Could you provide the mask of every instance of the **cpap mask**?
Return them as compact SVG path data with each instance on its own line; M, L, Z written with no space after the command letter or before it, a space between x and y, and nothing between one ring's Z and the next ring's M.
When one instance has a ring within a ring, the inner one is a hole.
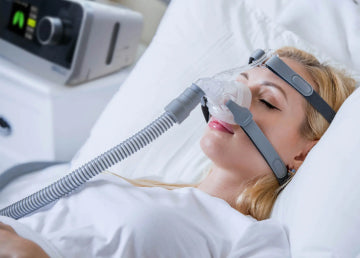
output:
M226 105L226 103L230 100L243 107L250 108L252 97L250 89L242 83L236 80L241 71L247 71L242 68L229 70L222 73L218 74L213 77L209 78L203 78L196 81L195 84L201 88L206 94L206 97L204 96L201 101L202 107L207 106L209 113L214 117L219 120L226 122L230 124L236 124L236 123L232 114ZM249 68L247 66L243 68Z
M258 49L253 53L249 59L249 64L241 67L228 70L217 74L210 78L201 78L194 83L201 88L207 94L201 99L202 109L206 122L208 122L210 115L219 120L232 124L237 124L234 120L234 115L225 104L230 100L242 107L250 108L252 96L249 88L237 80L238 76L242 73L258 66L263 66L267 68L289 84L296 90L330 123L333 119L336 113L313 89L311 85L289 67L271 50L265 50Z
M239 75L243 72L247 71L263 63L267 58L273 54L273 51L269 50L265 52L254 52L249 60L249 64L241 67L224 71L209 78L201 78L194 83L203 90L207 94L201 99L202 108L206 121L208 122L210 113L215 118L230 124L236 124L233 115L226 105L226 103L230 100L234 102L238 105L249 109L251 104L252 96L249 88L238 80Z
M251 92L246 86L236 80L240 73L262 64L269 69L295 89L330 123L335 116L335 112L313 89L306 81L271 51L265 51L258 49L250 56L249 65L219 73L210 78L199 79L189 87L179 96L167 105L163 114L149 125L131 137L83 165L61 179L33 194L5 208L0 210L0 215L18 219L39 209L69 194L90 179L144 147L161 135L176 123L180 124L201 101L205 119L209 119L210 114L220 120L230 123L239 125L257 148L264 158L276 177L280 186L288 181L289 173L285 165L271 144L253 119L249 109L251 102Z

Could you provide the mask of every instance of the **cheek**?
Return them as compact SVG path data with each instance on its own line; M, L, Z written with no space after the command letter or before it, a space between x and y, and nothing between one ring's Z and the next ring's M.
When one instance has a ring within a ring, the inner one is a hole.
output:
M200 144L203 151L208 158L216 165L227 170L239 173L240 171L245 178L250 178L264 172L270 170L266 162L248 137L243 133L238 133L235 135L224 135L208 130L201 139Z
M285 130L283 126L281 129L275 130L269 133L270 134L268 139L273 139L269 141L271 141L273 146L285 164L289 164L295 155L299 145L299 141L300 137L299 133L293 128L286 128Z
M281 115L277 113L265 114L254 107L253 112L255 121L259 127L281 158L285 164L289 164L295 154L299 140L300 136L299 132L300 122L302 118L297 115L301 110L297 112L283 111Z

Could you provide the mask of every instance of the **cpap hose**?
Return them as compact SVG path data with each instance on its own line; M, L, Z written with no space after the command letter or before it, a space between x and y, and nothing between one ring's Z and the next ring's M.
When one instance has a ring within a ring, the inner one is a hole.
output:
M95 176L119 162L123 160L153 141L173 126L174 122L180 124L200 102L201 98L205 95L204 91L194 84L186 89L182 94L167 105L163 114L149 125L128 139L102 154L93 159L52 184L21 200L0 210L0 215L18 219L35 211L69 194L76 189Z

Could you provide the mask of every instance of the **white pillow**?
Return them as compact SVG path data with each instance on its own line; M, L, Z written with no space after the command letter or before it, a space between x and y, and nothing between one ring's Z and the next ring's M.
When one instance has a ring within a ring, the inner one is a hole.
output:
M311 47L290 31L285 30L270 20L261 12L248 6L245 1L189 0L174 0L170 5L162 21L158 31L153 41L130 75L126 82L122 85L93 128L90 137L72 161L72 170L124 140L148 124L163 112L163 108L175 97L198 78L212 75L217 72L247 63L250 53L257 48L276 48L286 45L293 45L311 52L315 52ZM206 125L199 106L181 126L175 125L172 129L149 146L108 170L129 177L157 176L166 181L194 182L200 179L209 162L200 149L199 140Z
M355 71L360 71L360 50L359 46L360 38L360 2L355 0L300 0L244 0L254 8L260 8L269 17L287 30L289 30L293 32L310 43L314 44L326 54L331 56L336 61Z
M359 161L360 145L360 122L358 114L360 107L360 89L358 88L345 102L340 109L328 130L318 143L311 151L303 164L290 183L283 191L277 200L273 210L272 218L282 222L286 227L291 245L291 250L295 257L358 257L360 253L360 239L359 235L360 223L360 189L359 185L360 177Z

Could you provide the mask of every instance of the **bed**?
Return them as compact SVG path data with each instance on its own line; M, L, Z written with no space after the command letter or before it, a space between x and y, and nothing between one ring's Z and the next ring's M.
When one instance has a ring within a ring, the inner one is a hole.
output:
M217 72L244 64L253 50L259 48L276 48L286 45L291 45L315 54L321 60L345 69L359 81L360 61L360 5L352 0L337 1L333 0L305 1L285 0L222 0L172 0L154 38L126 81L113 98L95 124L88 139L69 164L58 165L20 178L3 190L0 196L1 208L74 169L122 141L158 117L166 104L199 77L210 76ZM341 108L324 136L311 152L291 182L280 195L273 209L271 219L282 224L287 233L292 257L355 257L360 255L360 241L358 235L360 224L360 189L358 185L360 174L357 161L360 150L360 121L357 114L360 109L360 91L356 90ZM150 178L170 182L192 183L200 181L209 165L198 143L206 125L199 107L180 126L176 126L152 144L124 161L110 168L111 172L130 178ZM38 183L29 186L28 182L35 178Z

